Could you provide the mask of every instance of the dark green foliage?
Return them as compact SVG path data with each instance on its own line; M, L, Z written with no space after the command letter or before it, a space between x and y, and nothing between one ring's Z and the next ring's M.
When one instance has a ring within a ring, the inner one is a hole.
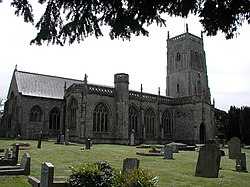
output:
M240 109L234 106L231 106L229 111L228 114L228 123L227 128L228 132L227 135L229 141L232 137L237 137L241 139L241 135L239 121L240 113Z
M114 0L38 0L38 3L46 5L46 10L36 25L38 32L37 36L30 42L40 45L45 41L49 43L62 45L67 41L71 44L76 41L80 43L83 39L94 34L97 38L103 35L100 27L104 25L111 27L109 34L111 39L117 38L130 39L132 35L144 35L148 36L148 32L145 27L155 23L160 26L166 25L166 20L162 18L163 13L172 16L176 16L187 17L189 13L197 14L200 18L200 21L204 28L204 32L208 35L216 35L219 30L226 34L226 38L233 38L238 28L245 20L250 24L250 0L178 0L126 0L122 1ZM16 8L15 15L24 15L24 21L34 23L32 7L28 0L12 0L11 5Z
M214 112L215 116L215 124L217 128L218 132L218 137L220 140L225 139L227 139L227 119L228 117L227 112L220 110L215 108Z
M242 130L241 133L242 131L242 142L248 145L250 145L250 107L243 107L241 108L240 117L240 126Z
M137 169L131 170L125 174L117 173L115 177L114 184L113 186L116 187L153 187L157 186L158 178L159 177L154 176L154 174L149 172L149 171L139 168Z
M112 167L110 166L105 162L97 162L93 164L87 164L78 168L74 169L73 167L72 172L71 176L70 174L69 182L70 186L73 187L111 187L112 185L113 180L114 176L114 171Z

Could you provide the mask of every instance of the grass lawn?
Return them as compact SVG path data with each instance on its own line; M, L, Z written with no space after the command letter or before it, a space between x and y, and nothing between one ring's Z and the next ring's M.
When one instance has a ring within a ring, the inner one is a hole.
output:
M122 170L123 159L128 158L136 158L140 159L140 168L147 169L155 173L159 178L158 186L162 187L171 186L209 186L213 187L220 186L226 186L239 187L250 186L250 173L241 173L233 171L235 168L235 160L228 159L227 151L225 148L226 155L221 160L221 169L219 173L219 177L211 179L209 178L195 177L194 174L198 157L198 153L194 151L179 151L179 153L174 153L174 160L167 160L163 159L163 156L140 156L136 155L136 151L148 151L148 149L138 149L133 146L129 146L105 144L94 144L90 150L80 150L84 146L80 144L68 145L70 146L54 144L54 142L42 141L42 149L36 149L37 141L29 140L12 140L0 139L0 148L6 149L11 146L12 143L30 143L31 147L25 150L21 149L19 153L19 163L22 156L27 151L31 156L31 173L30 175L40 179L41 165L42 162L51 162L55 168L55 180L66 180L71 173L70 166L76 167L85 163L91 163L99 161L106 161L117 170ZM0 176L0 187L22 187L31 186L27 181L28 177L26 176ZM243 149L243 152L247 153L247 169L250 169L250 150Z

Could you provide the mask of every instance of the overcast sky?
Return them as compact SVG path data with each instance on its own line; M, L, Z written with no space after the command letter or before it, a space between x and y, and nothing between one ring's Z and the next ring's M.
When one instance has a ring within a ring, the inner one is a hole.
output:
M140 91L140 85L143 84L143 92L158 94L158 86L161 90L161 95L165 95L166 83L166 67L167 63L166 48L167 31L169 31L171 37L181 34L185 31L185 23L189 24L189 32L199 36L202 29L201 25L198 21L197 17L191 16L187 19L175 18L167 18L167 27L158 27L155 25L149 27L150 36L146 37L140 36L138 37L132 36L131 41L111 40L106 32L104 37L97 39L93 37L88 38L79 44L67 45L63 47L50 45L36 46L34 45L30 46L30 40L36 36L36 29L30 24L24 23L22 17L15 17L14 10L10 5L10 1L4 1L0 6L0 48L1 52L0 81L0 98L6 99L12 75L16 64L17 70L84 80L84 74L88 74L88 81L91 83L113 86L114 73L128 73L130 81L130 89ZM232 104L238 107L245 106L250 106L250 31L250 26L245 24L239 30L240 34L235 38L231 40L226 40L223 33L212 37L204 36L204 45L205 49L209 83L211 94L211 99L215 98L215 104L217 108L227 111ZM38 20L39 16L34 19Z

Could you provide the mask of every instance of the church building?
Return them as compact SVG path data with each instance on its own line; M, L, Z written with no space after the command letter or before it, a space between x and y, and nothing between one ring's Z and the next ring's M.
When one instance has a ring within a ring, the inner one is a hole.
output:
M68 130L70 141L79 142L84 142L89 137L93 143L106 143L129 144L132 133L136 144L149 143L156 143L163 144L174 141L191 144L200 143L204 143L215 136L214 110L214 106L211 102L210 91L208 84L207 67L202 35L198 37L188 32L188 28L183 34L170 38L168 33L167 44L167 65L166 88L166 96L155 94L144 93L142 87L140 91L133 91L129 90L129 75L125 73L114 74L114 86L110 87L89 83L86 74L84 80L77 80L66 78L21 71L15 69L13 75L10 85L1 126L0 127L0 135L4 137L16 137L19 135L24 139L34 139L38 137L39 132L43 131L43 136L49 138L54 138Z

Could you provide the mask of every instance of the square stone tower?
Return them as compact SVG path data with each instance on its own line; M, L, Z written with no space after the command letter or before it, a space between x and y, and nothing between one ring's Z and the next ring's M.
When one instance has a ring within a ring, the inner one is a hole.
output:
M186 33L177 36L169 39L169 34L168 32L167 47L167 63L166 92L166 96L177 97L182 97L196 95L202 95L210 97L210 90L208 86L208 81L206 61L205 53L203 43L203 38L201 33L201 38L194 35L188 32L188 27L186 27Z

